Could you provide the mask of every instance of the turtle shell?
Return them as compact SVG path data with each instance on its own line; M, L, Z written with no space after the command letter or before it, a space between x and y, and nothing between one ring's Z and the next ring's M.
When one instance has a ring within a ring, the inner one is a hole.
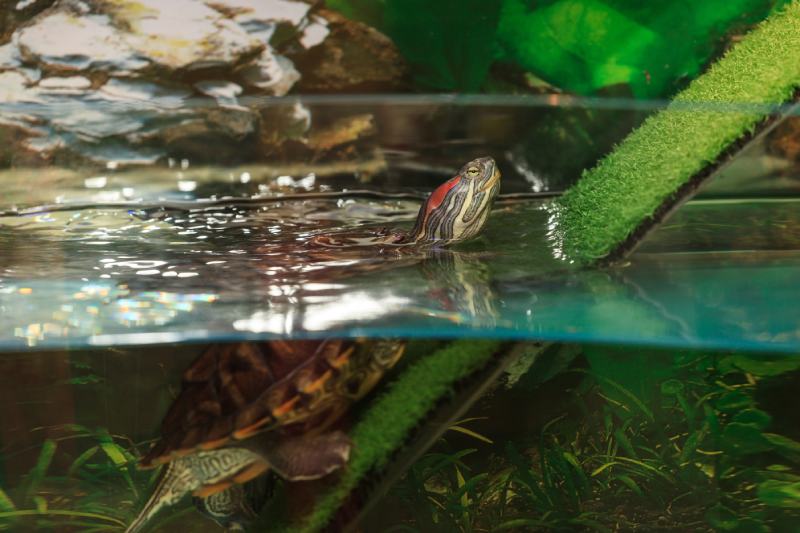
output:
M210 346L184 373L181 391L162 422L161 438L140 463L143 468L153 467L199 450L215 449L249 438L258 433L279 430L284 434L294 434L322 432L338 419L351 403L368 392L403 353L405 345L402 341L326 339L322 341L272 341L260 343L250 342Z

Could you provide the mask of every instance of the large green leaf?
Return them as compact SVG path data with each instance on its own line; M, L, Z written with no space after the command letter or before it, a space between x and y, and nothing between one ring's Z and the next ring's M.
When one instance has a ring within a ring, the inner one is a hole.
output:
M760 501L769 506L774 507L796 509L800 509L800 482L788 482L776 480L768 480L758 485L758 497Z
M474 0L386 0L384 27L409 63L416 82L423 87L441 90L477 91L481 86L495 55L495 38L501 5L500 1Z
M776 2L765 0L707 0L700 2L677 0L670 2L643 2L631 0L560 0L552 2L540 2L529 0L505 0L501 16L498 35L505 59L516 63L551 83L571 91L588 94L613 85L626 84L635 95L643 97L664 96L674 92L680 79L695 77L721 47L723 38L732 26L756 22L764 18Z

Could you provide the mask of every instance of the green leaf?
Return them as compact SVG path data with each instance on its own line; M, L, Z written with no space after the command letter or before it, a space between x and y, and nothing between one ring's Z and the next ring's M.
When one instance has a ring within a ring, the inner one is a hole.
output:
M622 430L617 429L612 433L620 446L629 456L635 458L639 458L628 438Z
M770 377L779 375L800 369L800 358L793 356L772 356L738 354L726 357L721 363L732 366L744 372L761 377Z
M704 425L704 427L692 433L685 441L679 457L680 462L687 462L695 453L697 448L704 438L707 432L707 426Z
M68 476L73 477L78 473L80 469L91 457L95 455L99 448L98 446L93 446L82 453L74 460L70 467L68 471Z
M757 494L760 501L766 505L773 507L792 509L800 509L800 482L788 482L776 480L768 480L758 485Z
M543 79L566 90L586 94L614 85L624 84L638 97L665 96L674 91L678 81L685 77L693 77L701 71L717 48L718 43L732 24L760 21L767 14L770 2L759 0L726 0L695 2L688 0L674 0L670 2L636 2L628 0L559 0L551 1L505 0L501 14L498 33L503 59L516 63Z
M643 496L643 491L635 481L630 477L626 475L619 475L614 478L623 484L627 487L633 492L639 496Z
M778 434L770 433L764 433L763 435L766 440L773 445L774 445L777 451L794 460L800 461L800 443L792 439Z
M736 529L739 524L738 516L730 509L721 504L717 504L706 512L706 521L718 530L729 531Z
M753 424L729 423L724 427L722 435L722 444L724 448L733 453L742 454L749 454L767 451L774 447L767 439L759 427Z
M34 504L36 508L37 512L42 514L46 513L48 509L48 505L46 499L39 495L33 497Z
M543 520L523 518L515 519L504 522L498 525L495 529L498 530L512 529L519 530L519 528L532 528L547 527L551 525L551 524Z
M751 517L748 517L740 519L738 527L734 531L734 533L769 533L775 531L772 528L759 519Z
M752 408L750 409L746 409L736 414L731 420L733 422L747 424L752 424L761 429L767 428L771 421L771 416L767 413L759 409Z
M655 419L651 409L650 409L633 393L615 381L595 373L588 373L591 375L601 383L617 393L623 401L627 401L631 407L635 407L643 413L650 422L655 422Z
M676 379L671 379L666 381L661 384L661 390L662 394L672 396L681 393L685 388L682 382Z
M720 396L715 405L716 409L723 412L737 412L744 409L750 408L754 402L750 396L741 391L730 391Z
M495 55L495 39L501 4L497 2L481 0L385 0L384 25L386 31L409 63L416 82L424 87L442 90L477 91L483 83Z
M38 489L39 485L44 478L49 468L57 447L55 440L48 439L43 442L39 456L35 465L28 474L25 493L25 501L31 500Z
M109 435L100 439L100 447L107 456L119 470L133 493L138 499L138 491L130 473L128 466L131 459L130 455L112 440Z
M595 477L607 469L615 465L621 464L617 461L610 461L603 464L590 473L590 477Z
M0 512L14 511L16 507L5 491L0 487Z
M96 513L57 509L48 509L45 513L46 516L53 516L75 518L88 518L100 520L114 524L121 528L125 528L127 524L117 518ZM0 519L5 519L40 515L39 511L32 509L25 509L6 512L0 512Z
M472 430L457 425L453 425L448 428L450 430L462 433L476 439L489 444L493 444L492 440Z

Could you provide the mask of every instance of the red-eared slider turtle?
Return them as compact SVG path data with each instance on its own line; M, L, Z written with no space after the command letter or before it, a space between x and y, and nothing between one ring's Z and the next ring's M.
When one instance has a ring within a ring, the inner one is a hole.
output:
M469 239L477 235L483 227L491 210L492 203L500 189L500 173L492 157L481 157L473 160L464 165L456 175L433 191L420 208L414 227L410 232L399 230L384 230L368 235L354 235L350 233L320 236L313 240L315 244L330 246L361 245L368 246L380 245L417 246L441 245Z
M322 477L346 465L351 445L347 436L333 426L352 403L366 394L403 354L404 342L381 340L327 340L321 341L278 341L211 346L185 372L181 391L162 422L161 438L139 463L144 468L167 465L151 497L127 531L137 531L161 508L175 503L189 493L201 499L200 507L221 523L236 522L235 515L247 515L243 491L239 486L271 470L286 480L308 480ZM482 229L499 188L500 173L490 157L470 161L456 176L435 190L423 204L412 232L385 232L372 236L371 244L406 246L444 244L473 237ZM368 242L360 237L346 237L364 245ZM341 239L322 244L340 244Z

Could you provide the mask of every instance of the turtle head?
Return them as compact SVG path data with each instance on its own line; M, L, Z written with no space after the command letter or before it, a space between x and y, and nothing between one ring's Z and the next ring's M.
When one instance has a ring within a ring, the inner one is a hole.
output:
M493 158L489 157L482 157L470 161L461 168L458 174L434 190L421 207L414 227L410 235L413 242L451 242L469 239L479 233L488 218L492 203L500 188L500 173Z

